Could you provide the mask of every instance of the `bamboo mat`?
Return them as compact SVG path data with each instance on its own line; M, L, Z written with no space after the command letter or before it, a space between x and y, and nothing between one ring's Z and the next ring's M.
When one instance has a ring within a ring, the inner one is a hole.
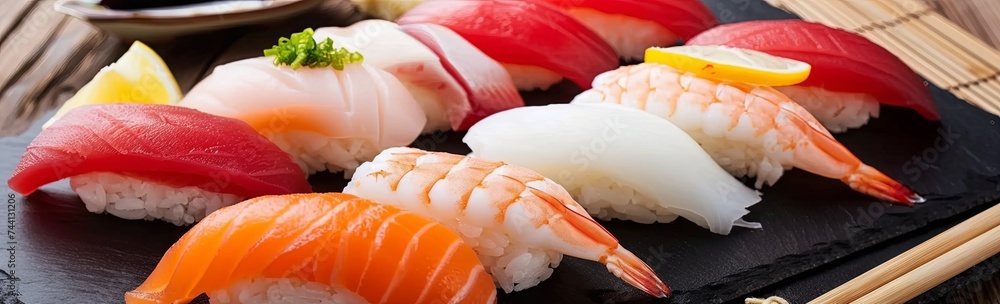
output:
M923 0L935 8L940 13L963 28L971 32L996 48L1000 48L1000 1L996 0Z
M937 86L949 91L970 103L1000 116L1000 52L943 16L924 0L765 0L772 5L798 15L803 19L841 28L858 33L893 52L918 73Z

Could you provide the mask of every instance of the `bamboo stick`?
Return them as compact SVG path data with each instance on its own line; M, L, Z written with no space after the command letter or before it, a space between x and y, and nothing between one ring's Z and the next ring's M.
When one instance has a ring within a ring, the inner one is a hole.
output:
M995 230L1000 224L1000 203L987 210L955 226L923 243L872 269L813 300L808 303L847 303L856 300L864 295L889 282L900 277L921 265L925 264L991 229ZM941 275L942 280L952 277ZM867 302L871 303L896 303L894 302Z
M902 303L912 299L952 277L995 255L1000 253L1000 226L996 226L984 233L929 262L882 286L870 293L851 303Z

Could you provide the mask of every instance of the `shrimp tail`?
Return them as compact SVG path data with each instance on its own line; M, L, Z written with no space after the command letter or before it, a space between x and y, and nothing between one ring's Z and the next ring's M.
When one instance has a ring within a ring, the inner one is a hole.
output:
M649 294L661 298L668 297L671 293L670 289L661 281L653 270L644 262L632 253L620 246L619 246L612 255L607 257L605 264L610 272L635 287L640 289Z
M926 200L915 192L872 167L862 164L853 173L841 179L845 183L855 190L875 197L908 206L913 206L914 203L922 203Z

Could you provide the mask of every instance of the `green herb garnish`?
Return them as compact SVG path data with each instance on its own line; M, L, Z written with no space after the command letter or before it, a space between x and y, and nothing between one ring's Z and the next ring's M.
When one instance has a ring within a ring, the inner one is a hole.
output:
M264 56L269 57L274 57L274 63L277 67L283 64L289 66L293 69L298 69L302 67L319 68L331 66L337 70L343 70L346 64L363 62L364 57L358 52L352 52L344 48L333 48L333 39L327 38L318 44L313 37L314 31L310 27L301 32L292 34L289 38L284 37L280 38L278 44L269 49L264 50Z

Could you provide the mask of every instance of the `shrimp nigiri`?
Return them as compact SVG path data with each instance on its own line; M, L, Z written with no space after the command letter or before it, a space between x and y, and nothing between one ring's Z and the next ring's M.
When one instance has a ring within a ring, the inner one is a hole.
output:
M594 88L577 96L571 103L611 103L641 109L667 119L693 137L721 166L734 175L756 177L755 187L761 188L765 182L771 186L780 178L784 171L794 167L829 178L839 179L857 191L874 197L908 205L925 201L918 194L874 168L865 164L835 139L807 110L773 88L726 81L717 81L698 77L661 64L644 63L607 72L594 79Z
M669 295L669 289L645 263L618 243L617 239L591 218L581 206L558 184L530 170L484 159L408 148L392 148L384 151L373 160L359 167L344 192L377 201L435 219L454 230L475 249L488 272L493 276L495 283L508 292L522 290L536 285L550 276L564 254L605 264L609 271L632 285L654 296L663 297Z
M213 303L421 303L494 303L497 291L474 251L447 227L413 213L346 194L331 193L264 196L218 210L193 227L170 248L144 283L124 295L126 303L186 303L206 292Z

